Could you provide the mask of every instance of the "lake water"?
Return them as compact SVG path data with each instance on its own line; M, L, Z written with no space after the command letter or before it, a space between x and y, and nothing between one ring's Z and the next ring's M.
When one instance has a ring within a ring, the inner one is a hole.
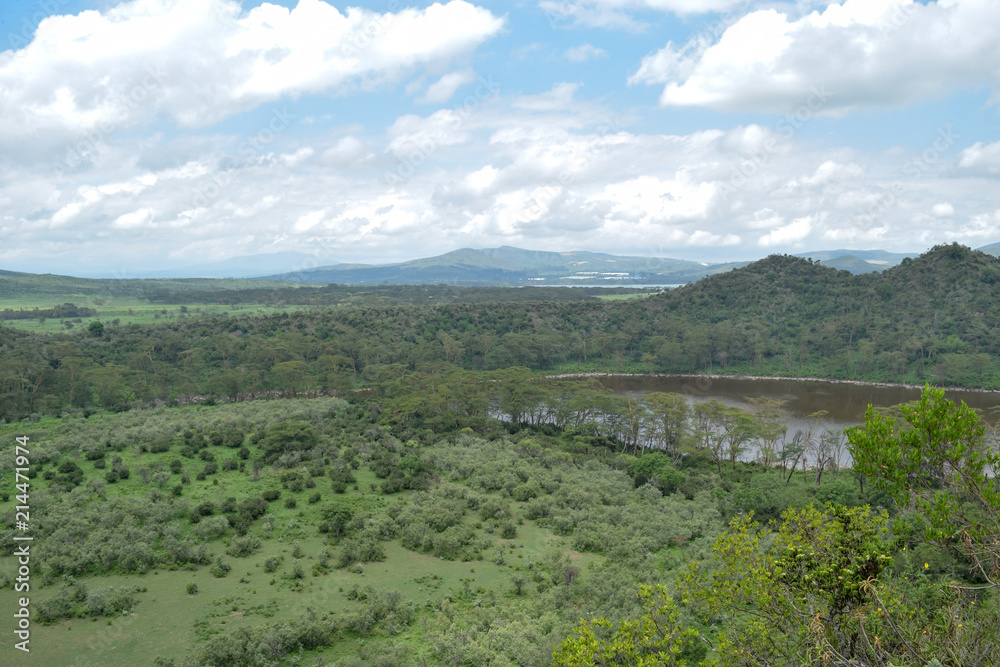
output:
M782 401L789 418L788 429L789 438L799 429L808 431L816 421L806 415L825 409L829 413L821 422L820 430L836 430L841 432L848 426L863 424L865 412L870 403L878 407L888 407L920 398L920 389L898 386L877 386L830 382L783 379L717 378L701 376L607 376L598 378L603 385L620 394L641 394L653 392L670 392L684 394L691 403L717 399L724 403L746 409L750 408L749 397L765 397ZM984 392L947 390L944 397L955 402L964 401L971 407L979 410L985 421L996 425L1000 402L1000 392Z

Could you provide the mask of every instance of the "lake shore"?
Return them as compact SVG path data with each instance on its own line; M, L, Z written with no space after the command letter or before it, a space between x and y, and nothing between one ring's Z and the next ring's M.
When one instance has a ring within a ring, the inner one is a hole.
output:
M595 371L589 372L550 374L543 377L555 379L566 378L601 377L660 378L704 379L708 380L775 381L818 382L859 386L885 388L923 389L923 385L900 383L874 382L844 379L836 379L816 377L770 376L759 376L740 374L719 374L675 373L620 373ZM955 391L986 394L995 394L1000 395L1000 390L963 387L944 387L945 391Z

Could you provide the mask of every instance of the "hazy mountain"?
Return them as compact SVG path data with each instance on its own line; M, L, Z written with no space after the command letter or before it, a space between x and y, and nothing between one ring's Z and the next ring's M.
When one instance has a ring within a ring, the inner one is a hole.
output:
M816 251L798 254L795 256L817 260L823 265L857 274L881 271L900 264L907 257L912 258L917 257L920 253L893 253L882 250L842 250Z
M438 256L379 266L353 265L337 265L267 276L266 279L316 283L362 284L381 283L446 283L567 284L636 282L653 283L661 282L674 283L682 275L704 276L710 267L695 261L650 257L622 256L582 251L560 252L534 251L505 246L491 249L461 249Z
M858 274L878 272L891 267L887 264L877 265L853 255L845 255L821 261L821 265L840 270L846 270L854 274Z
M190 265L167 270L129 271L127 278L249 278L267 273L277 273L292 272L314 267L330 260L318 261L315 256L303 252L290 251L284 252L241 256L218 262ZM104 278L121 277L105 273L90 276Z
M979 248L977 250L1000 258L1000 243L993 243Z

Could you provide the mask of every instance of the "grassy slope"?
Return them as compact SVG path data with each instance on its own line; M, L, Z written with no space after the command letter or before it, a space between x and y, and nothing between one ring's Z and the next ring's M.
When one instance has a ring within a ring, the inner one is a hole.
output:
M363 574L337 569L317 577L310 572L324 546L324 537L316 532L321 504L307 503L309 495L319 490L324 501L342 501L380 513L391 503L406 501L414 492L405 491L387 497L369 487L380 480L364 466L356 473L358 482L341 497L331 492L327 479L319 479L317 487L294 492L282 488L278 472L266 468L256 483L245 473L224 470L200 482L192 476L182 495L194 506L208 499L218 504L224 497L249 498L267 489L281 489L282 497L270 504L268 511L276 516L274 533L268 534L257 521L249 533L264 538L264 547L246 559L226 556L233 569L225 578L214 578L207 567L155 570L145 574L79 577L90 589L135 584L146 588L133 614L114 618L60 620L52 625L32 624L30 656L12 649L8 641L0 649L0 665L119 666L149 665L155 656L182 658L198 648L204 639L229 629L300 618L310 609L338 614L357 609L360 603L349 601L344 595L353 585L398 590L422 608L459 593L467 579L473 588L509 591L511 570L526 562L538 562L554 549L567 553L581 569L599 558L593 555L574 552L568 540L525 520L512 541L479 530L482 537L508 550L508 566L502 567L490 562L496 548L486 550L486 560L466 562L445 560L402 548L398 539L386 544L386 561L365 564ZM130 479L107 485L107 498L144 496L152 486L142 483L135 472L138 466L178 458L177 451L140 454L131 446L120 454L133 472ZM61 434L75 431L74 420L46 419L33 427L19 424L0 426L0 441L13 442L14 437L28 432L30 448L45 447ZM296 590L288 578L293 543L302 545L306 575L303 590ZM367 640L354 637L314 653L329 659L353 655ZM428 652L417 623L400 637L418 656ZM91 417L86 423L110 434L119 428L120 416L104 414ZM43 576L33 574L31 597L36 603L53 595L60 585L41 587ZM71 455L89 478L102 478L108 469L95 469L93 462ZM19 594L8 588L0 589L0 609L15 609ZM171 414L204 415L227 409L175 408ZM1 557L0 572L13 577L17 567L14 557ZM283 557L276 573L264 573L263 561L270 556ZM210 543L213 553L224 554L230 536ZM30 482L32 494L49 485L39 475ZM213 447L219 461L234 456L231 448ZM192 474L202 463L198 459L183 459ZM0 503L0 514L10 512L17 500ZM198 584L198 594L189 596L185 591L188 583ZM297 498L296 509L285 508L284 499ZM464 523L475 526L479 517L469 514ZM31 521L45 521L36 511ZM260 452L252 446L251 459Z

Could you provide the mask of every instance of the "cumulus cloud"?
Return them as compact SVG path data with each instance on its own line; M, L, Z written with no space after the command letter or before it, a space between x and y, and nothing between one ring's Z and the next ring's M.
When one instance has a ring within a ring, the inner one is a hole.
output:
M923 3L912 0L846 0L796 18L785 11L771 8L750 12L728 27L717 40L700 35L684 46L669 43L662 49L646 57L629 82L665 85L659 102L664 106L698 106L730 111L745 110L785 113L805 103L815 103L815 113L838 115L859 107L893 107L940 96L971 86L1000 84L997 45L1000 40L1000 3L969 0Z
M949 218L955 215L955 209L953 205L946 202L934 204L931 210L932 215L937 218Z
M429 86L422 96L417 100L422 103L442 103L448 101L460 87L474 81L476 77L474 72L470 69L448 73Z
M787 225L776 228L759 238L758 243L761 247L784 246L794 245L798 244L809 236L812 231L812 217L808 216L802 218L796 219Z
M513 106L519 109L535 111L551 111L565 109L573 104L575 94L580 86L574 83L563 82L555 85L550 91L541 94L520 96L513 101Z
M963 150L959 157L958 166L960 170L975 174L994 176L1000 176L1000 141L989 144L978 142Z
M437 66L470 51L503 29L504 19L462 0L388 14L352 7L343 11L321 0L300 0L293 10L267 3L245 12L233 0L132 0L102 12L87 11L75 16L53 16L42 20L31 43L18 50L0 53L0 117L0 146L16 144L21 138L66 140L66 136L88 136L94 144L118 130L165 114L181 126L205 126L269 101L311 93L340 93L372 89L426 66ZM434 95L443 95L455 79L439 80Z
M357 167L370 160L373 156L364 142L357 136L350 135L340 139L334 144L325 149L321 156L322 161L329 166L341 169Z
M564 53L565 58L572 62L580 63L599 58L606 58L608 55L605 50L594 46L588 43L584 43L574 47L567 49Z
M665 223L677 220L705 219L710 201L716 192L716 187L710 183L693 183L682 173L676 179L664 180L651 176L646 176L606 186L604 192L594 198L612 203L611 214L613 218L647 224L656 223Z
M112 227L123 230L129 230L149 226L155 216L155 211L149 208L144 208L121 215L112 223Z

